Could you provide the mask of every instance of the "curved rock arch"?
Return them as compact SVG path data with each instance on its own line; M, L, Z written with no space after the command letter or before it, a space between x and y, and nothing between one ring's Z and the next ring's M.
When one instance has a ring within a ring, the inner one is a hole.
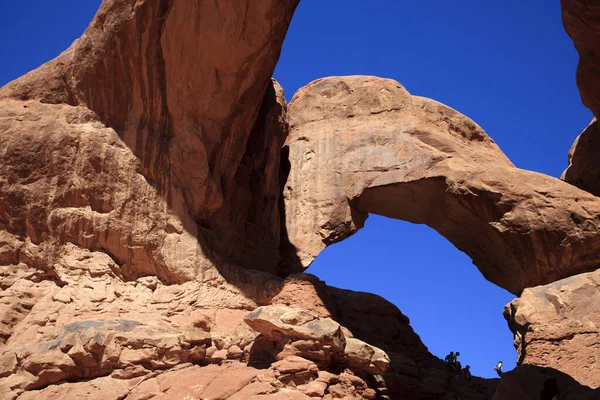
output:
M474 263L488 280L518 295L525 288L547 283L575 274L596 269L600 266L598 225L600 221L600 199L557 179L541 174L516 168L486 133L473 121L445 105L429 99L410 95L400 84L392 80L365 76L322 78L299 90L289 104L290 134L286 142L289 153L290 171L284 190L287 238L294 251L286 255L286 262L296 268L306 268L323 248L347 237L362 227L369 212L430 226L471 257Z

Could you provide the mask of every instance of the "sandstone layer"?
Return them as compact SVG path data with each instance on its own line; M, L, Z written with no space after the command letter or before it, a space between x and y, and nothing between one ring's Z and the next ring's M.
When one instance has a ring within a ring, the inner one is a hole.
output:
M554 368L568 374L582 384L594 388L600 387L600 269L594 272L577 275L543 286L526 289L521 296L510 303L505 308L504 313L515 336L515 346L519 354L520 363Z
M488 280L516 294L525 288L547 283L575 274L597 269L600 265L598 225L600 221L600 199L561 181L542 174L517 169L478 125L463 115L436 101L412 95L394 80L371 77L351 76L320 79L299 90L289 105L290 131L286 144L289 155L289 175L284 190L287 235L289 240L288 264L308 266L324 247L347 237L361 228L370 213L429 225L469 256Z

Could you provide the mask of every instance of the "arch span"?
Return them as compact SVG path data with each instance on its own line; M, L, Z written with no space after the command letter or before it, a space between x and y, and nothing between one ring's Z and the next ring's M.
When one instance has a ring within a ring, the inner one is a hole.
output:
M289 149L290 172L284 188L285 215L288 239L302 267L307 267L324 247L347 237L362 227L368 212L429 225L470 256L474 263L488 280L518 295L524 288L546 283L600 267L600 199L557 179L541 174L516 168L486 133L473 121L445 105L429 99L410 95L400 84L392 80L365 76L322 78L299 90L289 104L290 132L286 145Z

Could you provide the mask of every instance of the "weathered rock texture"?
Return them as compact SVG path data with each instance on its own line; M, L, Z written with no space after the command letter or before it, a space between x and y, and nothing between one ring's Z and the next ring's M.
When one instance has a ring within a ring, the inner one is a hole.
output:
M600 205L595 197L552 178L516 169L474 122L438 102L409 95L397 82L369 77L328 78L300 90L291 107L292 135L281 153L288 131L286 104L281 87L270 79L297 0L275 1L105 0L84 35L59 57L0 89L0 394L6 399L182 399L186 398L259 399L491 398L499 380L474 379L469 383L428 352L399 309L378 296L332 288L312 276L297 274L328 244L342 239L361 227L369 211L431 225L472 257L487 278L516 293L526 287L597 269L600 259L597 227ZM572 325L579 317L575 309L560 322ZM534 344L527 344L525 357L533 357Z
M563 23L566 31L573 41L576 48L579 54L579 62L576 75L577 82L583 103L593 112L596 117L600 117L600 5L596 2L592 0L561 0L562 13Z
M569 165L560 178L565 181L580 188L581 189L600 197L600 134L597 121L594 119L590 124L577 138L573 144L569 152L568 159Z
M284 190L287 233L290 241L288 263L307 266L324 247L343 239L362 227L369 212L429 225L470 256L487 279L517 295L525 288L554 281L578 273L594 270L600 266L600 238L598 234L600 219L600 199L561 181L544 175L515 168L483 130L471 120L448 107L432 100L410 95L398 82L374 77L352 76L320 79L299 90L289 105L290 134L286 142L289 152L289 176Z
M521 296L513 301L505 307L504 313L515 336L515 343L521 363L553 368L568 374L584 385L594 388L600 387L600 269L592 273L586 273L561 280L548 285L525 289Z
M7 225L17 225L12 232L32 237L31 219L38 225L51 225L45 215L54 209L93 207L92 214L80 211L88 220L97 213L108 214L116 209L121 217L105 216L102 223L134 225L106 240L88 238L86 247L101 248L114 254L120 264L127 258L128 269L139 275L152 274L167 282L187 281L214 262L212 254L253 269L274 270L278 260L279 234L279 150L286 134L283 93L269 84L288 25L298 0L254 2L196 2L184 0L105 0L84 35L58 57L0 90L0 98L35 101L34 109L24 110L24 104L3 100L3 120L4 141L9 150L2 154L2 165L17 170L1 172L13 188L1 190L6 204L19 209L0 218ZM87 231L74 236L102 235L96 223L88 223ZM116 172L129 181L106 185L99 179L112 179ZM72 166L89 168L83 177L77 170L63 178L63 171ZM170 255L149 255L163 244ZM54 227L34 226L39 237ZM111 146L125 148L113 158ZM81 177L76 184L66 177L74 174ZM24 202L35 195L44 196L23 206ZM45 171L63 179L54 183ZM50 186L58 185L58 190L44 188L41 181ZM55 146L67 146L66 151L56 152ZM168 222L169 215L175 215L178 222ZM126 194L115 194L116 186Z
M591 110L597 119L600 115L600 6L597 2L586 0L561 0L563 23L566 31L573 41L579 55L579 63L577 68L576 79L583 103ZM575 141L569 153L569 165L563 176L564 180L595 195L600 197L600 171L598 166L599 154L599 134L595 119L581 134Z

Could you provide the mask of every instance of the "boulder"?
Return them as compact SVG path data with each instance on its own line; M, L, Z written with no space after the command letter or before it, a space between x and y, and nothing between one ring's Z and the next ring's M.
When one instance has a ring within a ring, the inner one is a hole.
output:
M344 353L344 362L350 367L355 370L367 373L373 375L380 375L385 373L389 368L391 362L389 357L384 351L361 340L354 338L347 338Z
M271 306L262 306L250 313L245 318L245 322L254 330L270 338L283 343L288 341L303 340L312 340L332 347L333 351L343 353L346 341L340 325L336 322L329 318L320 318L307 310L278 305Z

